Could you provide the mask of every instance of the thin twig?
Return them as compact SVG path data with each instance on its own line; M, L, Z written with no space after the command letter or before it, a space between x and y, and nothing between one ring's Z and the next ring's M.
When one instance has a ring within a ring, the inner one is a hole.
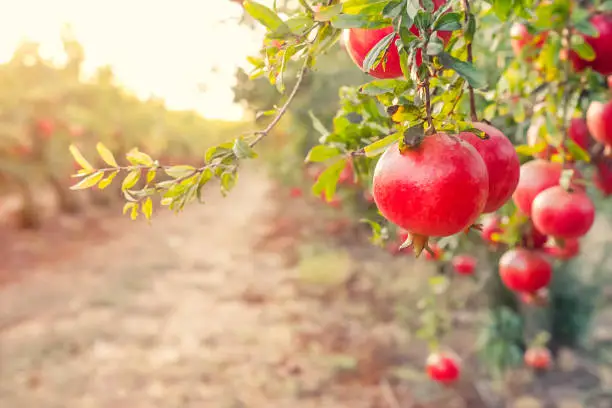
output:
M566 43L565 45L567 57L564 66L564 74L563 82L559 83L558 87L562 87L564 83L569 83L569 79L572 67L571 58L569 58L571 51L571 33L572 29L571 24L571 10L570 10L563 33ZM562 102L563 106L562 111L562 121L561 144L562 151L564 152L566 142L568 135L567 117L571 96L571 91L567 90L564 94L564 99ZM562 155L563 164L565 165L565 152Z
M474 88L468 83L469 100L470 106L470 110L471 120L475 122L478 121L478 116L476 110L475 97L474 92ZM469 0L463 0L463 5L465 13L464 21L467 27L471 18L471 14ZM468 41L470 42L466 42L467 56L467 61L472 65L473 61L472 40Z
M425 95L425 104L428 126L429 124L429 130L435 133L436 131L435 127L433 123L431 104L431 99L429 83L430 78L428 73L425 79L423 84Z

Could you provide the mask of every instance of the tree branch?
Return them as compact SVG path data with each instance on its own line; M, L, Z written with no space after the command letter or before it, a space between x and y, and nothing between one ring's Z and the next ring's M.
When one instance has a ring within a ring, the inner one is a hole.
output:
M475 122L478 121L478 116L476 110L475 97L474 93L474 89L468 82L468 87L470 108L470 112L471 120ZM471 14L469 0L463 0L463 5L465 13L464 21L467 27L469 24L471 18ZM470 41L466 41L467 56L467 60L471 65L473 62L472 38Z

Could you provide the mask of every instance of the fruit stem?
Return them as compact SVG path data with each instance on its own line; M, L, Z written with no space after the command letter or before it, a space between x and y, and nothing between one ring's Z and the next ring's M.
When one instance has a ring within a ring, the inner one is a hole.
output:
M475 101L474 89L468 82L468 87L470 107L470 112L472 122L477 122L478 120ZM467 29L470 22L471 14L469 0L463 0L463 6L465 13L464 21ZM468 40L470 41L466 41L467 60L471 65L473 62L472 39Z

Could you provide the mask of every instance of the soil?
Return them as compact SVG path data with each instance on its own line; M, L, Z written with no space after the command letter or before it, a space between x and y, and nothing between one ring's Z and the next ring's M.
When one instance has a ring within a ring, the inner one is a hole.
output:
M143 220L135 222L119 217L117 208L71 217L56 218L37 233L4 229L0 236L2 262L0 296L0 406L20 408L168 408L181 407L250 408L386 408L579 406L580 391L571 392L576 376L557 381L557 391L567 391L557 405L543 398L545 386L527 387L533 376L522 381L523 387L513 395L501 396L486 382L473 380L468 369L462 383L449 389L431 383L421 374L425 348L398 315L410 320L419 316L414 307L422 280L435 269L426 262L404 256L394 257L368 244L365 230L338 217L336 210L315 206L305 198L292 198L272 182L262 170L244 170L236 189L225 199L212 189L205 205L191 205L179 216L159 210L150 226ZM469 325L453 334L452 347L469 361L475 340ZM596 385L602 384L602 374L592 369L579 377L592 376ZM571 354L572 370L584 367ZM406 297L399 310L396 299ZM468 311L466 321L474 320Z

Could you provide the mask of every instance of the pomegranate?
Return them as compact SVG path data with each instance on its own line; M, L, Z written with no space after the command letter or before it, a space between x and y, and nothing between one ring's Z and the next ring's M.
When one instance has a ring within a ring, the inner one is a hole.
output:
M547 348L543 347L530 347L525 353L524 358L525 364L531 368L538 370L545 370L549 368L551 363L551 353Z
M483 159L487 168L489 179L489 191L487 201L483 210L484 213L492 212L500 208L512 195L519 181L520 167L520 162L514 147L507 137L499 130L492 126L484 123L477 122L472 125L477 129L483 131L489 138L485 140L470 132L463 132L458 136L469 143L476 149Z
M605 103L605 104L598 101L593 101L587 110L586 121L588 129L595 140L607 145L612 145L612 101Z
M590 146L591 141L588 127L585 119L581 118L572 118L568 130L568 134L569 138L584 150L588 150Z
M458 359L455 355L447 352L436 352L429 355L426 362L426 371L429 377L434 381L445 384L449 384L456 381L460 375L460 367Z
M514 248L503 254L499 262L499 271L502 282L510 289L517 292L533 293L547 286L552 276L552 268L550 264L540 252L519 248Z
M353 28L344 31L344 41L349 55L355 64L362 68L364 60L372 48L385 37L394 31L392 26L375 29ZM400 64L400 59L397 47L395 43L397 36L390 43L383 61L367 73L376 78L383 79L398 78L403 76ZM451 32L438 32L445 44L452 34ZM444 4L447 0L434 0L434 5L435 11ZM420 50L417 50L416 61L417 65L421 65L422 59ZM409 30L414 34L418 36L420 31L413 25Z
M528 215L531 213L531 208L534 198L541 192L546 189L559 184L562 168L561 164L538 159L523 164L520 168L520 179L513 195L513 199L517 207L524 213Z
M46 139L47 139L51 137L55 130L55 125L53 121L49 119L39 119L36 123L36 128L39 135Z
M534 35L530 34L526 25L517 22L513 24L510 31L511 39L511 45L516 57L520 56L525 48L525 58L527 61L531 61L538 50L542 47L548 36L549 35L545 32Z
M592 61L587 61L580 58L577 53L571 51L570 57L575 70L579 72L588 67L589 67L603 75L608 75L612 74L612 14L609 13L605 14L594 14L590 21L599 33L597 37L583 35L585 40L593 49L595 53L595 59Z
M563 238L577 238L586 234L592 226L595 218L595 208L593 203L586 193L582 192L568 192L560 186L554 186L538 194L534 200L532 206L532 219L535 227L543 233L554 237Z
M525 248L536 249L542 248L548 240L548 236L539 231L534 225L530 222L526 230L522 235L520 245Z
M429 236L447 236L463 231L473 224L484 208L488 193L488 176L485 163L476 150L469 144L456 137L450 136L444 133L439 133L426 137L417 147L406 147L400 150L396 143L384 152L375 167L373 181L373 196L380 211L385 218L410 232L414 243L415 253L418 257ZM417 246L417 238L422 243Z
M572 238L574 239L565 239L561 246L554 245L546 246L544 249L545 252L551 256L557 259L564 260L568 260L575 257L579 254L580 250L580 244L578 239Z
M609 196L612 192L612 169L610 163L603 161L596 163L596 171L593 177L595 186L602 192L604 196Z
M496 214L490 214L483 218L482 223L481 235L484 240L492 244L497 244L497 242L493 240L493 234L499 234L503 233L501 226L500 217Z
M451 262L455 271L459 274L464 275L473 275L474 273L477 262L476 258L470 255L464 254L466 255L457 255L453 258Z

